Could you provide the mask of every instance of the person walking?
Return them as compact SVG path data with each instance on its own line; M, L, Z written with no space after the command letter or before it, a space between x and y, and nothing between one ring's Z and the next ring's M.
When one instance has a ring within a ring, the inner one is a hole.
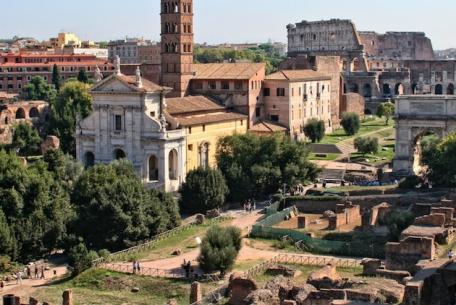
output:
M22 284L22 272L20 271L18 271L16 275L16 278L17 284Z
M136 261L133 261L133 267L132 265L133 269L133 274L136 274Z
M138 273L140 274L141 269L139 261L137 261L136 264L136 268Z
M38 272L39 273L38 267L39 266L35 265L34 274L34 278L37 279L39 278Z
M45 274L44 273L45 269L44 266L41 266L41 274L40 279L45 279Z

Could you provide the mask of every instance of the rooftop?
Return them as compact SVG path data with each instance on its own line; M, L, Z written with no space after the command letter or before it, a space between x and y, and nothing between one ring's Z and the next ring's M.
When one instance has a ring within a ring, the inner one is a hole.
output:
M167 112L171 115L181 115L199 112L218 111L224 111L225 107L222 106L207 98L203 96L188 96L180 98L170 98L166 99L167 108Z
M286 132L288 129L285 127L276 123L260 120L255 123L250 129L250 131L262 133L267 133L282 132Z
M209 80L213 79L240 80L248 80L255 76L263 69L265 68L265 63L212 63L210 64L194 64L193 68L195 75L193 79L200 79Z
M280 80L299 81L303 81L326 80L331 80L331 76L312 70L308 69L309 70L281 70L265 77L266 80Z

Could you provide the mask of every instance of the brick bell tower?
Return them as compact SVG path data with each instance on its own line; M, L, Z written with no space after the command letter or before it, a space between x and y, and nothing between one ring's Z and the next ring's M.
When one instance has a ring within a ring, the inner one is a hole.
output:
M190 81L193 76L192 66L193 62L193 0L161 0L161 84L175 89L169 95L169 97L182 97L187 94Z

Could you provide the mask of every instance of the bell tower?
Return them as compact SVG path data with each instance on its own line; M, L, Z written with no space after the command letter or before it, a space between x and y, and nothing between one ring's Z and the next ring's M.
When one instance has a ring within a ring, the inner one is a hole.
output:
M193 76L192 66L193 62L193 0L161 0L161 84L174 89L169 95L169 97L182 97L187 94L190 81Z

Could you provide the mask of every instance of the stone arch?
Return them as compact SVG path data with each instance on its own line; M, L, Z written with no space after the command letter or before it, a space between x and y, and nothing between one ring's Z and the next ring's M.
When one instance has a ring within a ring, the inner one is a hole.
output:
M159 175L158 160L156 156L155 155L151 155L148 160L148 170L149 174L148 175L149 181L158 181L159 179Z
M372 97L372 88L370 84L366 83L363 87L363 95L365 98L369 98Z
M382 88L383 96L386 97L391 97L391 88L389 84L388 83L384 83Z
M95 162L95 156L93 152L89 151L86 151L84 155L84 164L86 168L94 166Z
M353 93L359 93L359 88L358 84L354 83L351 83L349 86L349 91Z
M360 68L360 61L357 57L353 59L351 63L351 71L358 71L362 70Z
M178 178L178 154L176 150L177 149L172 149L169 154L168 158L169 178L171 180L177 180Z
M455 87L454 89L454 85L455 84L452 83L448 84L446 92L447 95L454 95L454 93L455 91L454 92Z
M36 107L32 107L29 112L29 117L32 118L37 118L41 115L40 114L38 110Z
M412 89L412 94L417 94L418 85L417 83L413 83L411 87Z
M25 110L22 108L18 108L16 111L16 119L25 119L26 117Z
M437 84L435 87L434 92L437 95L442 95L443 93L443 86L441 84Z
M411 164L412 171L416 174L421 174L422 165L421 162L421 141L425 136L432 135L437 135L440 139L444 137L446 132L443 128L422 127L418 128L412 128L412 141L410 149Z
M116 160L124 159L127 158L126 154L122 149L118 148L114 150L113 154L113 158Z
M394 94L397 96L398 95L404 95L404 87L402 83L397 83L395 86L395 90Z

